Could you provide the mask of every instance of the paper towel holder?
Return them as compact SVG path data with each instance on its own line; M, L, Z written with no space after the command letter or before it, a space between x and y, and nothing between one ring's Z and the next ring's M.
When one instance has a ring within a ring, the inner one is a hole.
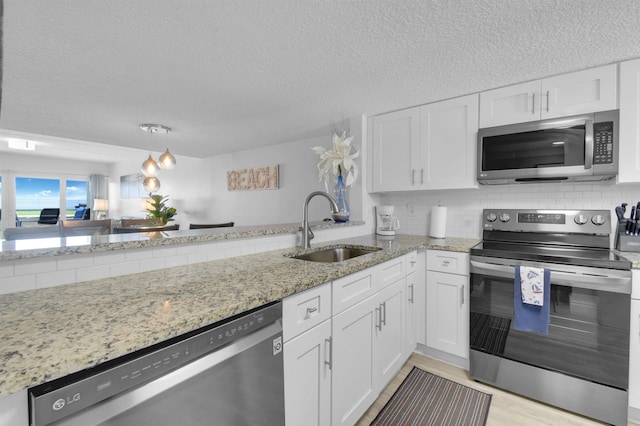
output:
M446 226L447 208L439 205L432 207L431 213L431 220L429 232L429 235L431 238L442 239L446 238L445 234Z

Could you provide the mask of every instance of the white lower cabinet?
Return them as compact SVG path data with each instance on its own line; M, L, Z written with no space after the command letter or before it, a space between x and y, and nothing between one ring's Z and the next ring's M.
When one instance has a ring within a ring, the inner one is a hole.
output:
M333 318L333 374L332 409L333 425L353 425L375 400L381 389L393 378L404 362L405 296L406 279L402 278L369 298L342 312Z
M629 405L634 410L630 410L630 415L634 416L631 420L639 421L640 417L640 270L632 269L633 289L631 302L630 337L630 348L629 357L630 361L629 370Z
M437 251L428 251L426 280L427 292L427 346L465 359L469 358L469 292L468 255L464 253Z
M286 298L283 302L284 361L286 426L313 425L354 425L400 369L419 340L416 334L420 315L419 310L424 310L424 250L402 256ZM418 302L410 302L410 296ZM424 338L424 329L420 332ZM411 336L406 332L411 329Z
M418 344L426 345L426 298L425 275L425 260L426 254L425 250L408 253L407 286L406 295L407 303L406 312L407 316L406 329L406 351L407 355L411 354L416 348Z
M287 425L302 425L331 426L331 320L326 320L321 324L289 341L284 343L285 387L285 416Z
M284 369L285 417L287 425L331 425L331 355L331 283L326 283L284 299L283 304L283 332L284 346L283 357Z

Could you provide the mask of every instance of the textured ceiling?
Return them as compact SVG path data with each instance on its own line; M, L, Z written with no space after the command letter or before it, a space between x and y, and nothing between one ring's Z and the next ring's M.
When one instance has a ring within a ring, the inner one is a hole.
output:
M160 123L174 128L166 143L174 154L202 157L323 135L329 136L334 123L347 117L380 113L537 78L633 58L640 57L640 2L633 0L384 0L188 0L4 0L4 65L0 129L158 151L165 145L137 128L143 122Z

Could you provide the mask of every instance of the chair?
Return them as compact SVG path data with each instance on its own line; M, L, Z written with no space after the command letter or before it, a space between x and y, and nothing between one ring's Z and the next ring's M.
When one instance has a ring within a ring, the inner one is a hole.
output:
M77 206L76 205L76 210L73 219L76 220L89 220L90 218L90 209L86 207L86 204L81 204Z
M41 210L39 218L37 222L39 224L49 224L54 225L58 223L60 212L60 208L45 208Z
M164 225L155 226L153 225L141 227L123 227L115 228L115 233L121 234L122 233L138 233L159 232L175 230L179 230L179 224L175 224L173 225L168 225L162 226Z
M163 226L162 218L145 218L143 219L121 219L121 227L123 228L139 226Z
M234 222L226 222L228 223L210 224L190 224L190 230L196 229L215 228L228 227L232 227L234 226Z
M106 219L104 220L62 220L60 223L60 232L62 237L81 236L90 236L111 234L112 228L112 224L110 219Z

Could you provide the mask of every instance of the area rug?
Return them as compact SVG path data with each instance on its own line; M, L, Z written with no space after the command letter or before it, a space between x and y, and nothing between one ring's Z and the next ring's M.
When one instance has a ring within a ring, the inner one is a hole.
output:
M486 423L492 395L484 393L414 367L401 385L371 424L377 426L420 425L449 426L457 425L474 426L484 426Z

